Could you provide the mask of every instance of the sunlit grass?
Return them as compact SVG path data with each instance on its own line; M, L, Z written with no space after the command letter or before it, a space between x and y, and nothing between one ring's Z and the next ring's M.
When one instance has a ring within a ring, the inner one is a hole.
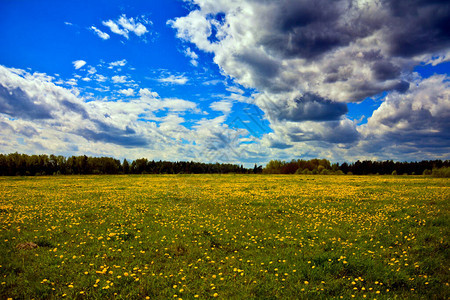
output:
M246 298L262 299L287 298L367 298L372 299L449 298L449 180L418 177L375 176L371 177L341 176L208 175L150 176L77 176L70 177L0 178L0 299L67 298L165 299ZM16 246L26 242L34 242L39 247L26 250Z

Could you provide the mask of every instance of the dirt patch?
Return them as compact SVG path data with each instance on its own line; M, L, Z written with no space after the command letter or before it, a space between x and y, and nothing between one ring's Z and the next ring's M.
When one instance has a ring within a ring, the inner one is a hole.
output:
M20 250L30 250L38 247L39 246L35 243L31 242L25 242L27 243L22 243L17 245L16 248Z

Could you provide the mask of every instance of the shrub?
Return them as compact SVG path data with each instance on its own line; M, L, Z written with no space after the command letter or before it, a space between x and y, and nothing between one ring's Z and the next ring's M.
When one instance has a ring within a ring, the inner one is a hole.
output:
M432 173L432 171L428 169L426 169L424 170L422 175L427 176L431 175Z
M444 178L450 178L450 167L444 167L437 169L433 169L431 174L433 177Z

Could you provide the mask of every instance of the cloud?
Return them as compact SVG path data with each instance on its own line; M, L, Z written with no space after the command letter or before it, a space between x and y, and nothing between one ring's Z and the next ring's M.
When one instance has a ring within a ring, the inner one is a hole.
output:
M230 77L243 87L257 90L254 102L264 113L273 131L271 139L267 144L294 151L300 147L308 148L313 145L333 149L342 154L341 147L352 147L355 152L362 153L366 150L355 146L369 136L367 132L375 132L375 128L384 126L376 112L369 126L364 130L346 118L347 103L363 101L366 97L373 97L384 92L400 98L409 94L409 89L426 88L415 81L414 66L421 64L437 64L449 60L450 46L450 5L441 1L427 1L385 0L365 1L341 0L337 1L319 0L313 2L304 0L258 1L247 0L239 1L193 0L194 5L188 15L176 18L167 22L175 31L178 38L202 51L210 53L223 74ZM438 119L431 127L440 132L445 119ZM408 135L401 141L406 144L413 135ZM412 97L407 97L404 103L410 103Z
M134 18L127 18L126 15L121 15L118 20L112 21L114 20L103 21L102 24L110 29L113 33L124 36L127 39L129 39L129 33L131 32L140 37L144 35L148 32L147 28L141 22L137 22ZM150 20L144 19L144 23L151 24Z
M276 94L297 91L301 94L311 93L332 101L344 102L359 101L384 91L400 89L406 90L404 74L410 71L413 65L419 62L416 54L440 53L449 47L449 33L442 24L446 24L448 7L437 2L416 1L406 8L404 15L399 13L399 7L406 7L406 2L399 4L394 1L336 1L332 2L321 0L313 2L303 1L256 2L252 1L230 2L206 0L195 0L198 9L191 11L187 16L174 19L167 23L177 31L177 37L194 44L200 49L214 54L214 60L224 73L231 76L244 86ZM427 47L414 46L411 51L405 44L409 36L422 36ZM419 10L418 19L414 18Z
M229 114L231 111L233 104L231 101L223 100L225 101L220 101L214 102L210 104L210 108L215 111L219 111L224 113L225 114Z
M107 77L100 74L96 74L95 76L95 80L99 82L105 82L107 79Z
M190 62L193 66L198 66L198 60L197 62L198 56L198 55L188 47L184 52L185 56L190 58L191 59Z
M139 94L141 97L154 98L158 98L159 96L157 92L151 91L151 90L147 88L144 88L139 90Z
M118 75L114 76L110 79L112 79L114 83L126 83L127 81L127 76L123 75L121 76Z
M97 71L95 67L89 66L88 69L88 74L92 75L96 73Z
M38 73L31 74L24 71L20 73L15 72L11 72L11 70L0 65L0 112L14 117L32 120L35 119L53 119L57 118L57 111L61 111L61 109L68 108L84 117L88 114L82 107L80 100L73 94L69 91L53 84L50 79L51 77Z
M160 82L162 83L171 84L183 85L187 83L188 79L188 78L183 75L169 75L171 76L163 77L156 80Z
M101 39L106 40L110 38L109 34L106 33L100 30L94 26L91 26L90 28L95 34L101 38Z
M183 112L184 111L190 110L194 112L198 112L197 105L195 102L185 100L176 98L168 98L160 99L158 93L150 91L149 89L140 89L139 93L140 97L140 101L146 106L147 110L152 111L157 111L167 109L171 111Z
M41 146L48 144L45 139L54 140L56 135L60 141L54 143L65 144L64 139L61 135L81 137L90 141L98 141L111 143L123 146L142 146L146 144L147 139L140 136L136 130L131 129L132 123L119 120L113 121L106 117L108 110L92 110L92 107L101 108L92 102L86 103L72 92L49 81L50 77L40 73L31 74L25 71L18 72L4 67L0 65L0 113L9 117L6 123L10 126L2 127L15 128L16 133L35 139L35 133L39 127L45 137L39 137ZM44 134L54 134L51 138Z
M122 89L118 91L120 93L126 96L133 96L134 94L134 90L131 88L127 88L129 89Z
M346 104L332 101L311 93L306 93L300 96L295 95L296 97L287 99L286 101L279 100L275 98L270 98L264 95L259 96L256 101L256 104L267 113L268 118L271 120L286 120L299 122L304 121L319 121L338 120L348 112Z
M435 75L431 77L414 83L406 93L395 92L387 96L387 98L368 120L367 124L361 126L360 131L364 135L364 139L361 144L368 152L380 151L380 149L400 147L402 146L409 151L417 152L422 151L432 151L436 153L450 153L450 146L448 142L450 138L450 77L443 75Z
M113 21L111 20L107 20L109 21L103 21L102 24L110 29L111 31L112 32L116 34L121 35L128 39L128 31L126 30L120 29L118 25Z
M74 68L78 70L79 69L83 67L85 64L86 66L86 62L83 60L77 60L72 62L74 66Z
M109 63L109 67L108 68L112 69L114 67L122 67L126 65L127 64L127 60L125 59L117 61L116 61Z
M18 117L28 119L47 119L52 118L51 113L51 108L45 103L37 103L33 101L28 96L20 87L12 88L8 88L0 84L0 112L9 115L13 117Z

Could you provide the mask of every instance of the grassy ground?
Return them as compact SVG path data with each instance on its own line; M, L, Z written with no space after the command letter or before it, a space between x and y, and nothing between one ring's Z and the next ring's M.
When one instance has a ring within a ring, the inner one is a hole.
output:
M318 176L234 175L158 176L74 176L68 177L0 178L0 299L62 298L97 299L180 299L207 298L236 299L323 299L327 298L412 299L446 299L450 298L449 281L449 205L450 195L449 180L407 176ZM31 249L18 249L24 242L34 242L39 247Z

